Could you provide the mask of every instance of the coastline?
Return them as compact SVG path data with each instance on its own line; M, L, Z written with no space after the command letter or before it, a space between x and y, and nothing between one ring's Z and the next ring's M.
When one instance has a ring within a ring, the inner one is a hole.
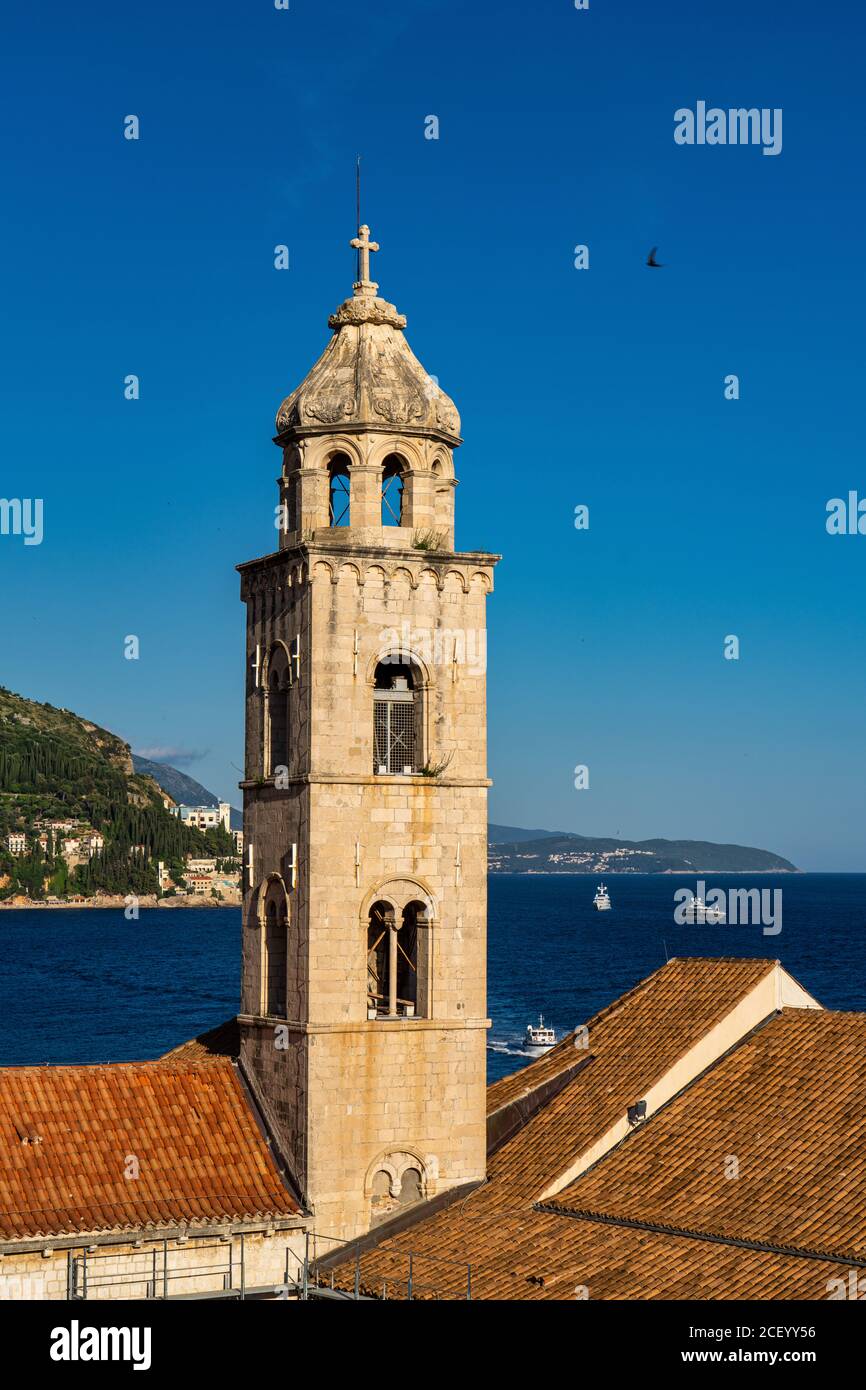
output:
M603 876L611 878L656 877L687 877L710 876L715 878L778 875L798 875L807 871L797 868L791 870L779 869L717 870L713 869L692 868L656 870L603 870ZM129 905L127 899L135 895L103 895L79 901L59 900L50 902L19 898L0 902L0 910L81 910L126 909ZM137 899L138 910L206 908L215 909L240 908L243 904L240 893L233 897L216 900L204 895L189 895L158 898L154 895L143 895ZM499 869L488 868L488 876L510 876L559 878L566 877L592 878L599 876L599 870Z
M783 873L785 877L807 872L801 869L502 869L488 869L488 877L553 878L598 878L600 873L604 878L692 878L696 877L733 878L768 876ZM86 898L74 903L62 898L52 902L37 901L32 898L12 898L0 903L0 913L5 909L23 912L33 909L43 912L56 908L126 908L134 894L101 894L96 898ZM178 897L157 898L155 894L143 894L138 900L138 909L161 908L243 908L243 899L239 892L235 896L217 901L205 895L189 894Z
M0 910L38 910L42 911L76 909L80 910L125 909L130 905L124 896L112 896L73 901L60 900L49 902L24 899L0 902ZM158 899L153 895L145 895L138 899L136 905L139 910L161 909L204 908L238 908L243 905L240 897L219 901L203 896L169 897Z
M807 871L798 868L790 869L777 868L724 870L699 868L692 868L656 870L621 870L595 869L589 870L511 869L488 868L488 873L501 875L559 877L613 877L716 876L727 876L742 877L750 875L796 875Z

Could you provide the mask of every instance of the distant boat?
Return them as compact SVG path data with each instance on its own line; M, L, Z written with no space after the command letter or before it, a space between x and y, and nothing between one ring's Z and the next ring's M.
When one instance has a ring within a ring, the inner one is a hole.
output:
M546 1048L553 1047L556 1042L556 1035L553 1028L545 1026L543 1022L543 1016L539 1015L539 1026L528 1025L526 1030L525 1043L527 1047L538 1048Z
M697 896L685 905L683 911L684 921L688 923L707 923L722 924L726 923L726 914L720 906L707 906L701 897Z
M598 886L593 902L597 910L602 911L611 909L611 900L607 889L603 882Z

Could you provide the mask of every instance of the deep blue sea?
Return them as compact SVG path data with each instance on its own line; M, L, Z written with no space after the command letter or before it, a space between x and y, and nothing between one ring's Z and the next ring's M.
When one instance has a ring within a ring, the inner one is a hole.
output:
M591 904L597 881L589 876L493 875L489 882L489 1076L492 1081L532 1060L520 1045L527 1024L540 1014L560 1033L573 1028L674 955L738 955L775 957L828 1008L866 1010L866 875L706 876L707 888L754 887L782 890L782 931L764 936L760 926L674 926L674 890L695 885L694 877L619 875L608 880L613 906L609 913L597 913ZM234 909L143 909L139 922L126 922L121 910L0 910L0 1064L87 1062L152 1058L234 1014L238 1008L240 910Z

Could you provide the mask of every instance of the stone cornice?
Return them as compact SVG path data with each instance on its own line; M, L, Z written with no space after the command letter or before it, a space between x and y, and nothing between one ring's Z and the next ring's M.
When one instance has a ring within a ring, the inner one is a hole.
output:
M282 791L294 786L322 784L326 785L419 786L434 788L490 788L494 784L490 778L452 778L425 776L417 774L403 776L372 774L367 775L306 773L288 777L278 790ZM244 779L237 784L240 790L276 790L275 777L261 779Z
M463 442L462 436L434 426L422 427L404 423L397 426L381 422L342 422L338 426L334 423L290 425L272 437L273 443L282 448L301 439L323 435L333 435L336 431L356 435L372 433L384 436L394 435L436 439L451 448L459 447Z
M388 549L371 544L331 545L311 539L238 566L241 579L241 598L244 603L257 595L272 594L283 588L288 596L308 594L312 583L337 585L348 571L361 588L374 576L389 585L402 576L414 591L424 582L425 575L432 575L437 590L442 593L451 577L455 576L465 595L479 582L487 595L493 591L493 569L501 557L487 552L428 551L411 548Z
M421 550L416 547L386 548L368 544L355 543L330 545L326 542L309 540L237 565L236 570L242 574L261 568L276 566L282 562L297 563L318 558L345 561L353 558L391 565L398 561L404 564L409 561L423 568L449 567L462 564L473 567L484 566L494 567L502 558L500 554L482 551L470 552Z
M306 1022L256 1015L241 1015L237 1016L240 1024L272 1033L276 1027L285 1027L291 1032L307 1035L346 1033L365 1033L371 1030L390 1032L397 1031L455 1031L488 1030L493 1024L489 1018L383 1018L335 1022Z
M159 1244L163 1241L187 1240L192 1248L199 1239L246 1234L263 1234L269 1231L288 1231L306 1227L310 1220L308 1212L289 1217L279 1216L219 1221L205 1220L182 1223L169 1223L163 1226L145 1225L124 1228L106 1228L85 1232L52 1234L15 1241L0 1240L0 1255L40 1253L45 1249L62 1251L95 1245L99 1248L130 1245L140 1242L143 1248Z

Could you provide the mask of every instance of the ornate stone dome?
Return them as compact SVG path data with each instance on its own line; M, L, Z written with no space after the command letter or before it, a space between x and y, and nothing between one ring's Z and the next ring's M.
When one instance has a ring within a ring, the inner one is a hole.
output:
M359 250L360 274L352 297L343 302L328 321L334 337L302 383L280 405L275 422L278 436L362 426L437 436L452 445L460 443L460 417L455 406L413 354L403 333L407 320L394 306L377 295L378 286L369 279L369 253L379 246L369 240L369 228L363 225L351 245Z

